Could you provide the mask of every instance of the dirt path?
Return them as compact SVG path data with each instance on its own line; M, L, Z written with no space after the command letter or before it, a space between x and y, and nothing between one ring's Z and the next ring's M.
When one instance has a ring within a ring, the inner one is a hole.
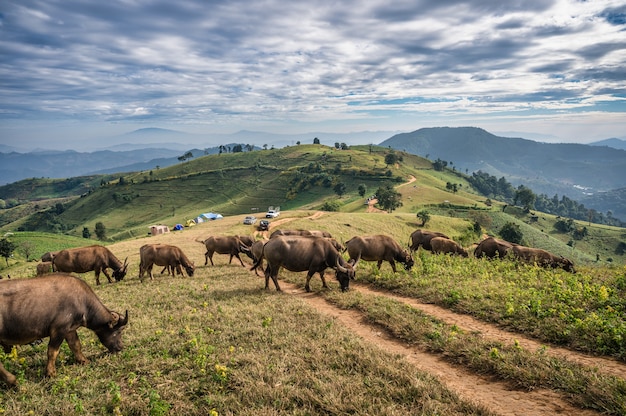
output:
M366 341L376 345L384 350L404 357L410 364L436 377L450 389L465 399L488 408L496 414L508 416L519 415L531 416L548 415L599 415L594 411L587 411L571 406L553 391L547 390L522 391L513 389L511 385L488 377L478 375L461 367L454 366L442 359L437 355L422 351L416 347L405 344L374 325L367 323L359 312L338 309L314 293L308 293L293 284L281 281L284 292L301 298L321 313L331 316L351 331ZM457 314L436 306L422 303L416 300L374 290L360 283L353 288L365 293L388 296L417 308L432 316L469 331L478 331L488 338L496 339L504 343L514 343L516 339L523 347L533 350L544 344L517 334L513 334L467 316ZM623 377L626 373L626 366L620 363L602 358L591 357L560 348L549 348L549 353L588 365L597 367L603 371Z

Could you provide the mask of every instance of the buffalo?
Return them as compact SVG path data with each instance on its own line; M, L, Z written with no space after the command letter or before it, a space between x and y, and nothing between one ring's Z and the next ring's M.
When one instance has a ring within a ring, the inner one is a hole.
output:
M414 261L410 253L405 249L391 237L386 235L372 235L368 236L356 236L346 242L346 249L349 253L350 259L356 266L360 260L371 261L377 261L379 270L383 261L389 262L394 273L396 272L395 261L403 263L406 270L410 270L414 266Z
M53 258L57 255L59 251L50 251L52 252L47 252L42 255L41 257L41 261L44 262L52 262Z
M100 272L104 273L110 283L112 283L111 277L107 271L107 268L111 268L113 277L116 281L120 281L125 277L128 264L126 258L123 264L118 260L109 249L100 245L94 245L85 247L61 250L53 259L53 267L55 271L70 273L85 273L90 271L94 271L96 279L96 284L100 286Z
M318 230L309 230L300 229L296 230L277 230L271 233L270 239L279 236L310 236L321 237L332 238L332 236L329 232Z
M512 252L515 257L529 264L536 264L542 267L549 268L560 268L571 273L575 273L574 265L572 261L564 257L555 255L545 250L537 248L533 248L520 245L514 245L512 248Z
M45 261L38 263L36 269L37 276L40 276L53 272L52 262L50 261Z
M258 240L253 243L250 247L250 254L255 263L260 263L257 265L252 267L251 270L254 270L256 275L259 276L258 271L259 266L263 270L262 260L263 252L263 248L266 242L262 240Z
M450 239L442 237L433 237L430 241L433 253L438 254L455 254L459 255L463 257L468 257L468 252L460 245L454 241Z
M516 244L503 240L492 237L488 237L480 242L476 247L473 255L477 258L487 257L488 258L503 258L508 255Z
M229 264L231 264L233 257L236 257L244 268L245 266L238 253L246 253L251 249L242 242L238 236L212 236L201 242L206 246L205 261L205 265L207 265L210 259L212 265L214 265L212 258L214 253L223 254L230 254Z
M28 279L16 279L0 284L0 323L0 343L7 354L13 346L28 344L43 338L49 337L46 369L45 374L50 377L56 376L55 362L62 342L66 340L77 362L83 364L89 360L83 355L77 331L78 327L85 327L95 332L102 344L112 353L118 352L123 349L121 333L128 323L128 310L124 316L108 309L100 300L88 284L79 278L62 273L55 273L47 276ZM10 386L16 385L17 379L0 364L0 378Z
M152 271L153 265L163 266L174 275L177 270L182 275L181 265L190 277L194 274L194 265L187 257L179 247L165 244L145 244L140 249L140 255L139 278L143 282L143 276L146 271L153 281L153 275Z
M264 258L267 263L265 274L265 289L269 289L269 278L273 281L277 291L281 291L277 278L281 267L293 272L307 271L305 290L310 293L310 280L315 273L319 273L324 288L328 288L324 275L325 270L330 267L336 270L335 274L342 291L348 290L350 280L355 278L355 267L346 261L327 238L299 236L278 236L269 240L263 247L263 254L255 263L252 269L258 267Z
M410 247L409 247L411 251L417 251L421 245L425 250L432 251L431 240L436 237L441 237L449 239L449 237L443 233L431 231L423 230L415 230L410 236Z

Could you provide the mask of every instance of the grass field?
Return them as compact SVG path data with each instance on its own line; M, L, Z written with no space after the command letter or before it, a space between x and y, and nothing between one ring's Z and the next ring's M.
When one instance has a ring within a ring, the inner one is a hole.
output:
M79 332L85 354L92 362L85 366L77 365L65 343L57 363L58 377L44 380L45 344L19 347L1 357L4 365L19 377L20 387L16 390L0 390L0 410L7 414L103 414L148 415L183 414L197 415L260 414L359 414L488 415L490 411L451 392L431 375L415 369L401 358L369 344L292 294L263 290L264 281L225 255L215 255L216 266L204 266L204 246L197 242L211 235L251 234L255 228L241 224L245 215L236 215L169 234L128 239L107 246L121 259L128 258L130 271L123 282L94 287L105 304L119 312L129 309L130 323L124 334L126 349L118 355L108 355L93 333L82 328ZM393 274L386 262L380 271L371 263L362 262L356 274L359 283L426 300L462 314L470 314L482 320L515 329L518 333L607 356L624 357L623 340L626 335L624 267L585 266L575 275L504 262L488 262L418 253L414 269ZM475 372L507 380L522 389L550 389L580 408L596 408L615 415L625 412L626 381L568 361L483 339L383 297L366 295L354 290L342 294L333 278L329 280L332 291L323 291L318 277L311 281L314 292L341 308L353 309L400 339L445 356ZM283 211L278 228L325 229L343 241L355 235L383 232L404 243L418 222L413 214L319 213L313 210ZM179 245L196 264L196 272L192 278L162 276L138 282L139 246L148 242L161 242ZM464 234L468 221L433 218L433 223L452 235ZM14 278L33 276L36 263L11 260L8 270ZM305 273L282 273L281 278L302 288ZM93 272L82 277L95 286ZM32 234L32 241L46 236Z

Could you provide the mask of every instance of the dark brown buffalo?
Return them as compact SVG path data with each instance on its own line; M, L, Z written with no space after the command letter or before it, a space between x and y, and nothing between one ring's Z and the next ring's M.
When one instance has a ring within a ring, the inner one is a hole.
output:
M261 267L261 270L263 270L263 263L262 259L263 253L263 248L266 242L267 241L259 240L253 243L250 248L250 254L255 263L256 264L258 261L258 265L254 265L251 270L254 270L256 275L259 276L258 267Z
M107 271L107 268L111 268L113 277L116 281L120 281L125 277L128 264L126 258L123 264L116 258L110 250L103 246L99 245L93 245L85 247L61 250L53 259L53 267L55 271L70 273L85 273L90 271L94 271L96 279L96 284L100 286L100 272L104 273L110 284L112 281L111 277Z
M310 280L315 273L319 273L324 288L328 288L324 275L325 270L330 267L335 269L335 275L340 284L342 291L348 290L350 280L355 278L355 267L346 261L327 238L299 236L278 236L269 240L263 247L262 257L252 267L258 267L263 259L268 263L265 272L265 288L269 289L269 278L273 281L277 290L281 291L277 278L279 272L282 267L293 272L307 271L305 290L310 293Z
M477 258L487 257L488 258L503 258L507 256L511 251L511 250L516 244L503 240L492 237L488 237L480 242L476 247L473 255Z
M40 276L53 272L52 262L50 261L45 261L37 264L37 266L36 270L37 276Z
M468 257L468 253L461 245L450 239L442 237L433 237L430 241L433 253L438 254L455 254L459 255L463 257Z
M536 264L542 267L549 268L561 268L566 271L573 273L575 273L574 265L572 261L564 257L555 255L545 250L537 248L533 248L519 245L513 245L512 250L515 257L529 264Z
M351 260L356 266L360 260L371 261L377 261L379 270L383 261L389 261L393 271L396 272L395 262L397 261L404 264L405 269L408 270L414 265L414 261L410 253L405 249L390 236L379 234L380 235L358 236L354 237L346 242L346 248L349 254Z
M449 238L448 236L442 233L438 232L423 230L416 230L411 234L410 239L410 251L417 251L422 246L425 250L432 251L431 243L431 239L437 237Z
M52 262L53 259L59 251L50 251L52 252L47 252L42 255L41 257L41 261L44 262Z
M82 364L88 362L87 358L83 355L77 331L78 327L85 327L95 332L102 344L112 353L122 351L121 332L128 323L128 310L124 316L105 307L87 283L80 279L63 273L55 273L50 275L28 279L17 279L0 283L0 343L6 352L10 351L12 346L27 344L49 336L46 371L46 375L51 377L56 375L55 363L62 342L66 340L77 361ZM17 381L15 376L8 372L0 363L0 378L9 385L15 385Z
M236 236L248 247L251 247L254 242L255 242L255 238L253 236L247 235L240 235Z
M152 269L154 265L163 266L174 275L177 270L183 276L181 265L190 277L194 274L194 265L187 257L179 247L165 244L145 244L140 249L139 279L142 283L144 273L147 271L152 281L153 277Z
M332 236L329 232L318 230L307 230L300 229L296 230L276 230L270 235L270 239L277 236L312 236L321 237L332 238Z
M206 246L205 261L205 265L207 265L210 259L212 265L214 265L212 258L214 253L223 254L230 254L229 263L230 265L233 257L236 257L244 268L245 266L238 253L246 253L251 249L244 244L238 236L212 236L201 242Z

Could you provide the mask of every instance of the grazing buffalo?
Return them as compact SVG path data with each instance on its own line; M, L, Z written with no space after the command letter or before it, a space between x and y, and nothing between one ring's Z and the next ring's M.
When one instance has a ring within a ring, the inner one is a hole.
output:
M549 268L561 268L566 271L573 273L575 273L574 265L572 261L564 257L555 255L545 250L537 248L533 248L519 245L513 245L512 250L515 257L529 264L536 264L542 267Z
M37 264L37 266L36 270L37 276L41 276L53 272L52 262L50 261L45 261Z
M468 252L460 245L454 241L450 239L442 237L433 237L430 241L433 253L438 254L455 254L459 255L463 257L468 257Z
M41 257L41 261L44 262L52 262L53 258L57 255L59 251L50 251L52 252L47 252L42 255Z
M242 242L238 236L212 236L201 242L206 246L205 261L205 265L207 265L210 259L212 265L214 265L212 258L214 253L223 254L230 254L229 264L231 264L233 257L236 257L244 268L245 266L238 253L245 253L250 251L250 248Z
M355 267L346 261L327 238L299 236L278 236L269 240L263 247L262 257L253 265L253 269L259 266L264 258L267 263L265 274L265 288L269 289L269 280L271 276L277 291L281 291L277 278L279 271L282 267L293 272L307 271L305 290L310 293L310 280L315 273L319 273L324 288L328 288L324 275L325 270L330 267L336 270L336 277L340 284L342 291L348 290L350 280L355 278Z
M329 232L318 230L307 230L300 229L296 230L276 230L270 235L270 239L279 236L310 236L321 237L332 238L332 236Z
M116 258L110 250L103 246L99 245L93 245L85 247L61 250L53 259L53 267L55 271L70 273L85 273L93 270L95 272L96 284L100 286L100 272L104 273L110 283L112 283L111 276L107 273L107 268L111 268L114 272L112 274L116 281L120 281L125 277L128 264L126 258L123 264Z
M28 279L17 279L0 283L0 343L6 352L10 351L12 346L27 344L49 336L46 371L47 376L52 377L56 375L55 363L62 342L66 340L77 361L82 364L88 362L87 358L83 355L77 331L78 327L85 327L95 332L102 344L112 353L122 351L121 332L128 323L128 310L124 316L105 307L89 285L80 279L63 273L55 273L47 276ZM9 385L14 386L17 381L15 376L9 372L0 363L0 378Z
M417 251L421 245L425 250L432 251L431 242L432 238L438 237L449 238L448 236L442 233L438 232L423 230L415 230L410 236L410 251Z
M396 272L395 262L397 261L404 264L405 269L408 270L414 265L414 261L410 253L399 245L394 239L386 235L372 235L368 236L356 236L346 242L346 248L349 254L351 261L354 261L355 267L361 259L367 261L377 261L379 270L383 261L388 261L392 268L393 272Z
M504 258L511 250L516 244L503 240L492 237L488 237L479 243L476 247L473 255L477 258L487 257L488 258Z
M262 260L263 256L263 248L266 241L258 240L253 243L250 248L250 254L255 263L251 270L254 270L256 275L259 276L258 271L258 267L261 267L261 270L263 270Z
M153 265L163 266L174 275L177 270L183 276L181 265L190 277L194 274L194 265L187 257L179 247L165 244L145 244L140 249L139 279L142 283L144 273L148 272L151 280L153 280L153 275L152 271Z

